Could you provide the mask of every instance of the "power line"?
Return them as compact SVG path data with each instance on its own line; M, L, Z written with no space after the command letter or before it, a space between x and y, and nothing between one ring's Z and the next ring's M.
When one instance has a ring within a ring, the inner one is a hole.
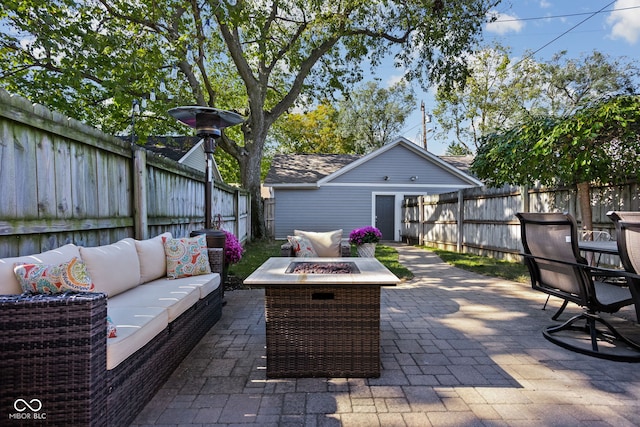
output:
M598 14L601 13L615 2L615 0L609 3L599 10L590 14L590 15L581 21L559 35L553 39L523 58L511 67L509 68L513 68L522 62L532 57L536 54L543 49L556 41L573 30Z
M499 19L492 22L495 23L516 22L523 21L544 20L560 18L580 16L611 12L628 10L640 8L640 6L633 6L629 7L623 8L604 10L600 10L596 12L589 12L579 13L560 15L556 15L540 17L523 18L503 19ZM606 9L611 3L609 5L605 6Z

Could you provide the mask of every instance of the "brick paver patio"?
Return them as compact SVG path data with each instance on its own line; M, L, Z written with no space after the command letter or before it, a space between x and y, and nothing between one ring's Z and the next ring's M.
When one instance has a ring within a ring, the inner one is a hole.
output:
M223 316L136 419L134 426L491 426L497 425L524 426L640 426L640 365L602 360L574 353L556 346L542 338L541 329L552 323L551 316L560 304L552 299L550 310L541 311L546 295L532 290L528 285L490 278L460 270L443 263L432 253L409 246L398 246L400 261L414 272L415 278L394 288L383 288L381 315L382 347L382 372L379 379L265 379L265 356L264 291L259 289L227 291ZM628 321L634 318L633 310L626 309L613 319L640 339L640 326ZM570 308L561 318L566 319L577 308Z

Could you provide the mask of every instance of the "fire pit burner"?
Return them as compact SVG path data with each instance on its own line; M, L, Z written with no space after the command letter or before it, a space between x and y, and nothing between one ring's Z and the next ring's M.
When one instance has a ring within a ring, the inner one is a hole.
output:
M359 274L360 272L355 263L351 262L292 262L285 271L286 274Z

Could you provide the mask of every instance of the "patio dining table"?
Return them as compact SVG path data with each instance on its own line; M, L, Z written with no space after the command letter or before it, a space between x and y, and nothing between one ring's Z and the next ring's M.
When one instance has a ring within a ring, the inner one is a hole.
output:
M619 255L618 247L616 241L579 241L578 244L579 249L586 252L592 252L613 255Z

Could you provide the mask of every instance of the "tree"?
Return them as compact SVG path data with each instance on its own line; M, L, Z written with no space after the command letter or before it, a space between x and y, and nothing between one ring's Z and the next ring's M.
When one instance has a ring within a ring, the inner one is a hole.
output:
M388 88L381 88L377 80L360 85L347 93L344 98L338 100L335 107L327 100L308 112L287 114L274 125L274 137L278 142L280 152L293 153L338 153L361 154L367 153L389 142L400 130L406 119L415 105L415 98L410 87L404 82L397 83Z
M527 53L522 60L514 63L510 57L510 48L495 45L481 51L470 60L470 74L463 85L458 85L449 93L438 91L434 113L442 127L441 136L453 131L457 139L452 149L465 149L470 154L478 148L479 142L484 135L502 129L507 129L532 116L545 115L552 117L567 117L577 110L602 97L615 94L631 94L637 91L640 72L635 62L622 58L614 59L597 51L574 59L566 58L566 52L559 52L548 63L537 62Z
M348 146L340 134L338 127L338 119L339 113L329 101L324 101L315 108L307 112L299 113L291 113L284 115L274 125L272 135L279 152L288 153L345 153Z
M404 82L399 82L393 85L388 89L380 87L376 81L366 83L350 93L345 98L339 102L339 112L338 116L340 131L343 137L350 145L349 152L357 154L366 154L390 142L400 131L405 120L415 106L416 101L412 89Z
M440 137L453 133L457 139L449 145L448 152L460 154L471 154L477 150L481 137L497 129L510 127L526 114L527 106L542 93L535 79L541 78L540 67L533 61L528 59L515 63L511 60L511 48L496 44L476 53L470 60L470 73L464 82L457 84L452 91L438 90L436 94L436 108L432 111L441 126Z
M630 179L640 179L640 95L624 95L600 100L578 110L567 118L554 119L547 116L533 117L505 132L490 134L484 138L471 169L490 186L513 185L571 185L577 188L583 228L592 230L590 183L622 183Z
M147 97L163 81L167 89L139 123L141 128L153 125L154 133L177 125L166 117L166 110L174 105L191 104L237 110L247 116L239 134L231 129L220 138L220 146L238 162L242 185L252 193L253 236L264 236L264 215L260 195L260 174L263 152L269 129L280 116L294 107L301 94L313 98L345 87L362 78L361 64L366 60L376 66L384 56L394 52L397 63L407 69L407 75L424 83L448 85L465 77L466 65L464 55L478 40L489 9L500 0L464 0L446 3L440 0L365 1L277 0L258 1L226 0L213 1L140 0L135 2L112 0L42 2L38 0L6 0L0 16L7 31L0 36L0 58L4 64L2 79L8 89L108 131L127 127L133 98Z

